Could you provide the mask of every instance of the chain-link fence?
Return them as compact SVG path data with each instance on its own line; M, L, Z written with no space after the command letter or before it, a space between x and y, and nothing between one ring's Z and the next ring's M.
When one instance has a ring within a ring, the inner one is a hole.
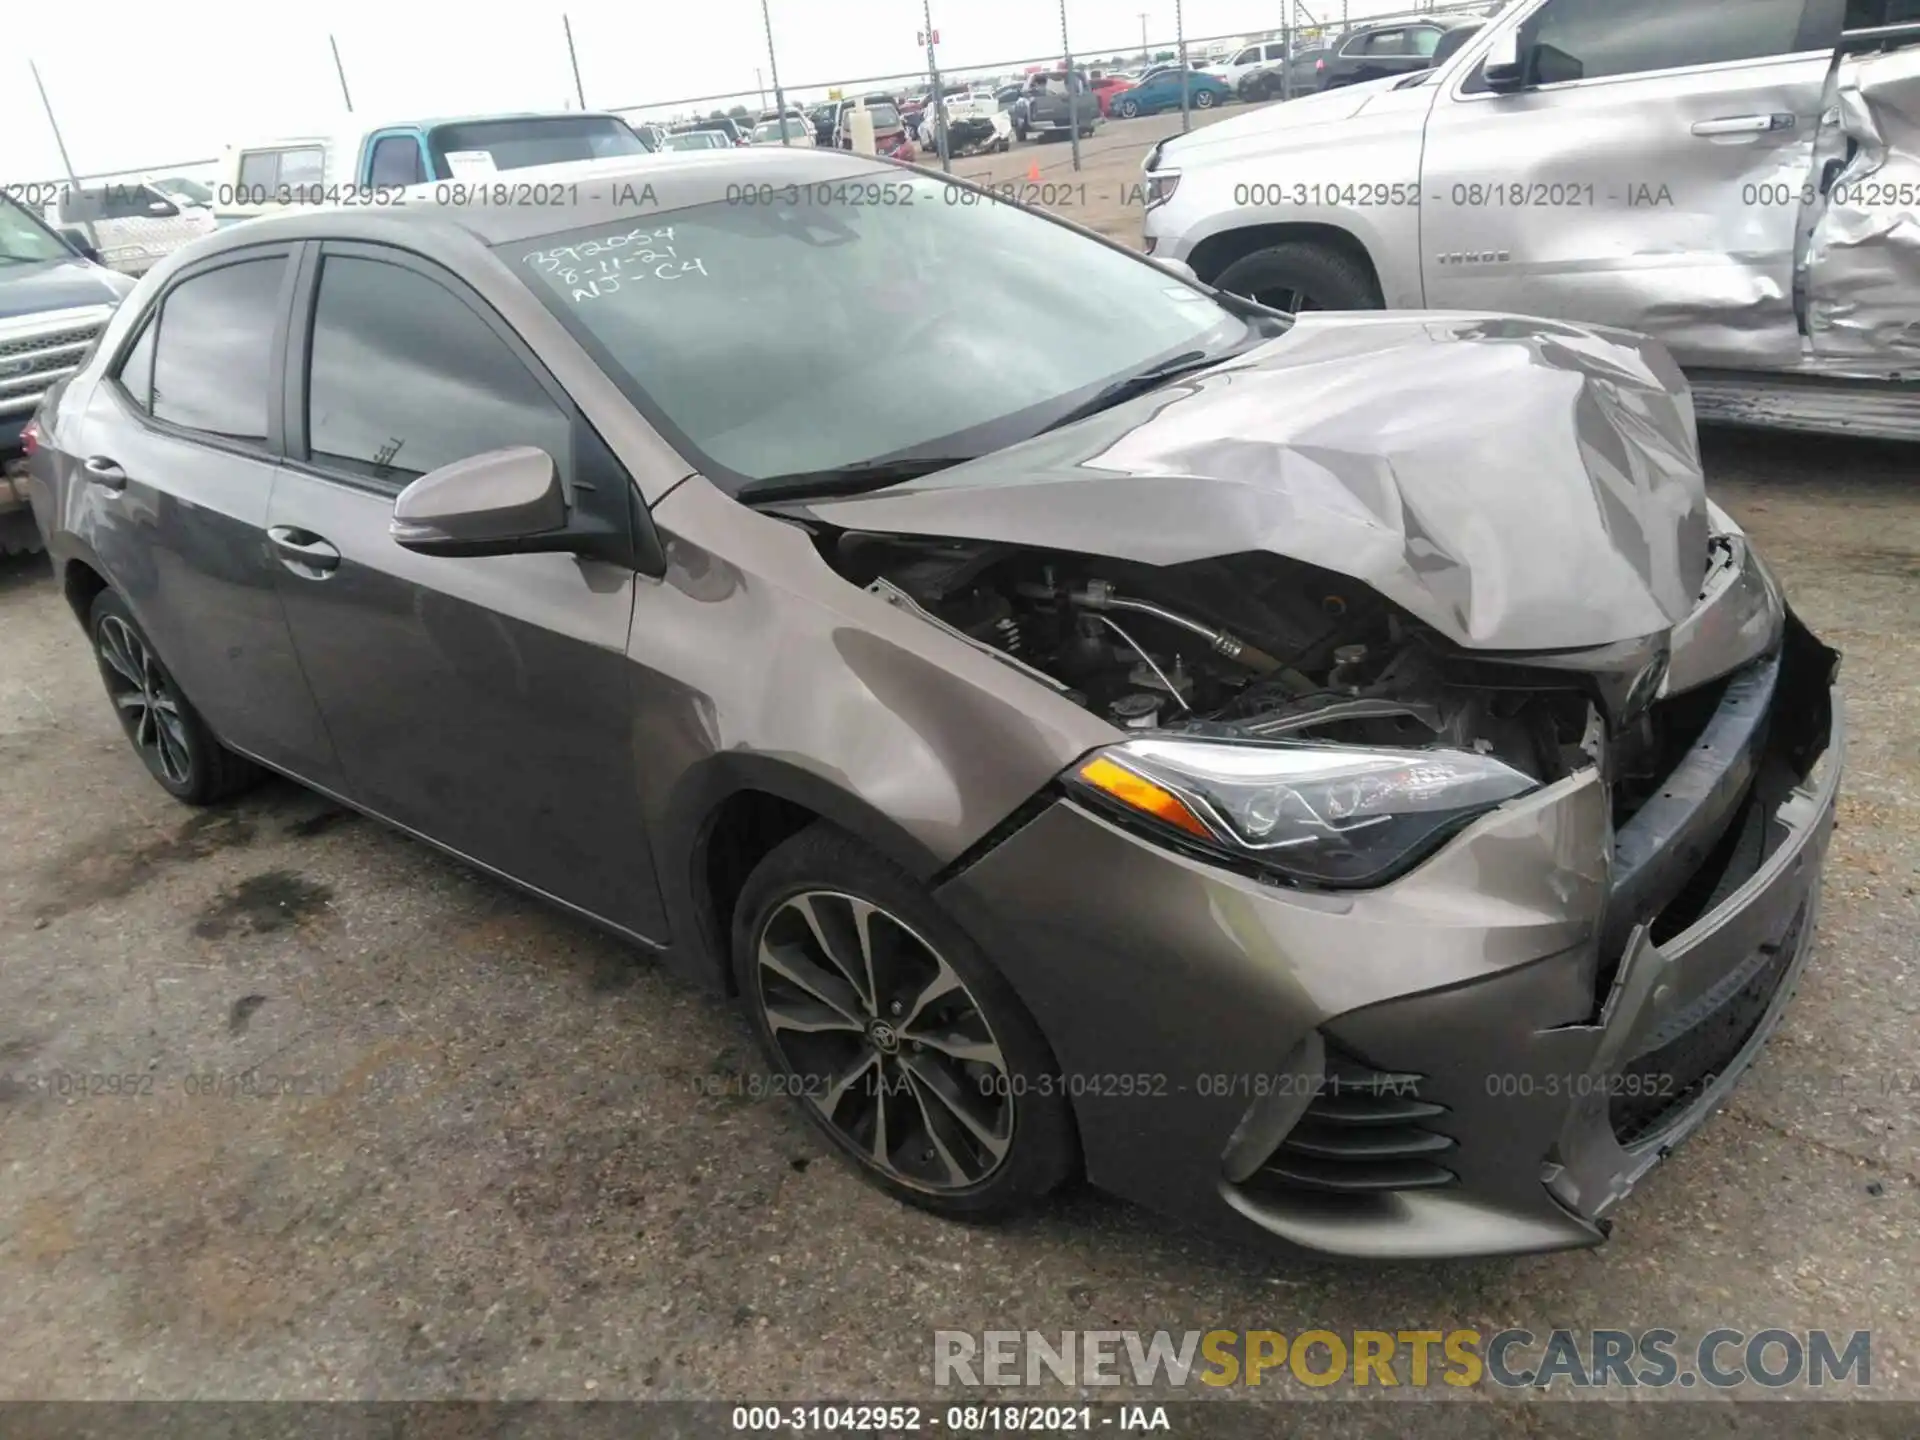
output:
M1475 20L1498 8L1495 3L1392 5L1389 0L1273 0L1274 27L1263 31L1225 30L1220 22L1246 9L1234 0L1140 0L1157 8L1135 12L1141 25L1138 44L1076 46L1075 24L1114 40L1112 15L1103 11L1093 23L1080 14L1090 0L1067 0L1059 5L1060 47L976 63L944 64L928 0L899 0L905 22L920 24L926 65L881 73L790 78L779 62L778 27L791 0L759 0L765 36L760 63L743 63L754 72L754 86L660 98L594 94L582 83L578 52L593 47L591 28L576 17L556 12L552 24L563 33L569 73L561 80L570 103L664 129L724 118L749 123L796 109L804 116L841 99L884 96L911 108L942 87L993 85L998 92L1026 85L1037 75L1059 75L1071 63L1085 85L1097 93L1114 89L1122 72L1135 77L1156 66L1241 77L1253 63L1280 73L1280 91L1262 98L1290 98L1296 53L1328 44L1349 27L1418 19ZM101 183L180 174L197 177L218 167L218 158L160 161L113 170L74 170L84 155L68 163L62 146L62 164L74 182ZM335 74L346 111L353 111L351 52L328 35L325 52L315 59ZM1194 81L1178 86L1184 129L1191 123ZM43 105L56 139L58 97L49 96ZM1079 169L1080 125L1070 126L1074 169ZM1231 103L1240 95L1209 90L1210 97ZM936 141L943 163L951 153Z

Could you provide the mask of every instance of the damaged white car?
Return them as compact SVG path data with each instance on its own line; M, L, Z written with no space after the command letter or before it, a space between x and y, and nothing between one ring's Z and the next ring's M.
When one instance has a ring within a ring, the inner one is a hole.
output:
M1145 235L1151 255L1188 262L1201 279L1286 310L1437 307L1502 311L1621 326L1657 337L1687 371L1700 419L1920 440L1920 25L1908 0L1519 0L1436 70L1327 92L1169 139L1149 153Z

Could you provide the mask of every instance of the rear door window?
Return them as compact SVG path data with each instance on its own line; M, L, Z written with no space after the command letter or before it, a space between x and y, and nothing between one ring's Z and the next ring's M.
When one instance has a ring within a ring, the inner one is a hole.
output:
M278 255L240 261L190 276L169 291L163 301L152 363L151 413L158 420L220 437L259 442L267 438L272 344L280 312L288 259Z

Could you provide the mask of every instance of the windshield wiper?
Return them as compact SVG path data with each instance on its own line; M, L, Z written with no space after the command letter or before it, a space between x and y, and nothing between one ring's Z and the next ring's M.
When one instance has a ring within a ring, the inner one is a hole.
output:
M858 462L835 468L775 475L752 480L739 491L737 498L750 502L778 499L852 494L922 477L974 458L969 456L946 456Z
M1108 384L1086 401L1045 425L1037 433L1044 433L1064 427L1154 388L1178 375L1224 362L1240 351L1232 350L1217 354L1195 350L1185 352Z

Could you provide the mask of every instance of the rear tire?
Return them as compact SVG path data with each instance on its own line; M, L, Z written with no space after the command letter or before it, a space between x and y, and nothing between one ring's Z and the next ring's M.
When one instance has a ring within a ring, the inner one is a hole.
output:
M1079 1166L1072 1116L1050 1049L1010 986L969 937L911 876L840 829L820 822L777 845L751 872L736 904L731 937L734 980L777 1088L793 1098L817 1130L873 1184L902 1201L950 1218L988 1218L1028 1209L1067 1179Z
M1203 109L1211 108L1215 103L1214 93L1210 90L1201 90L1194 95L1193 102L1196 107Z
M1259 250L1229 265L1212 282L1219 288L1282 310L1362 310L1383 308L1375 280L1362 265L1336 249L1309 241L1288 241Z
M96 597L90 609L88 629L103 680L123 729L153 778L173 797L191 805L209 805L236 795L258 782L264 774L256 765L222 746L166 669L130 611L115 591L107 588Z
M1114 103L1114 108L1121 117L1127 119L1136 118L1140 112L1138 102L1127 98L1123 98Z

